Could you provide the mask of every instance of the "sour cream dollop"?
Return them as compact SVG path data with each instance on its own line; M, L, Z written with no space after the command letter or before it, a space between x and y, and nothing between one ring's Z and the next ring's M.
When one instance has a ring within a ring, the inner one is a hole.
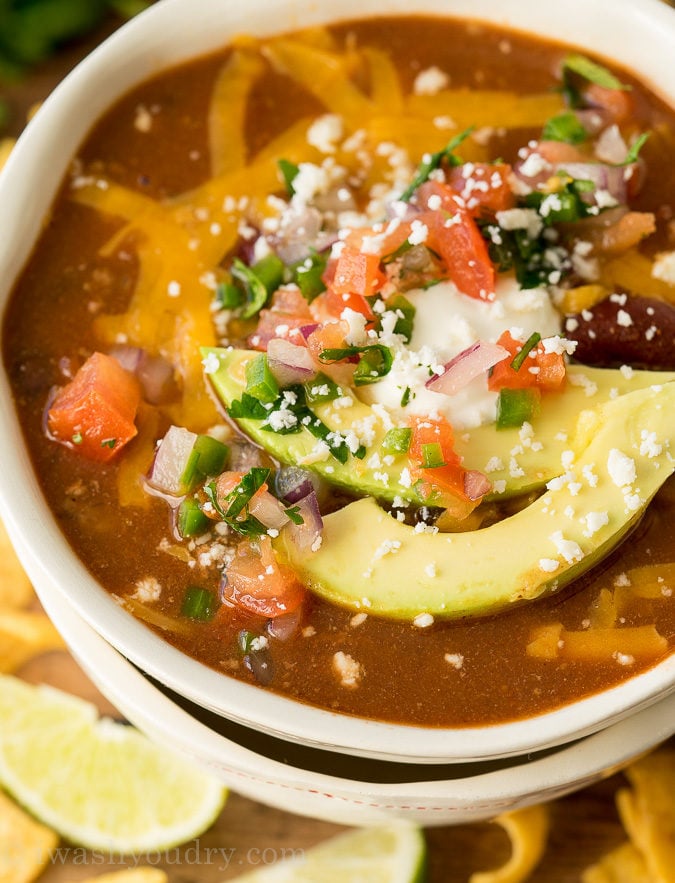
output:
M519 339L526 339L536 331L544 338L560 334L561 325L560 316L553 306L547 288L521 289L513 276L499 276L494 302L486 302L463 295L451 281L443 281L427 289L417 289L406 292L406 297L416 308L412 338L407 345L396 334L381 340L391 348L395 358L390 372L378 382L360 388L359 397L370 404L383 404L395 418L405 420L408 415L445 416L458 431L495 421L497 394L487 389L487 375L476 378L455 394L451 396L429 390L424 385L433 373L440 373L444 364L478 340L495 342L506 329ZM401 405L403 397L409 398L407 404Z

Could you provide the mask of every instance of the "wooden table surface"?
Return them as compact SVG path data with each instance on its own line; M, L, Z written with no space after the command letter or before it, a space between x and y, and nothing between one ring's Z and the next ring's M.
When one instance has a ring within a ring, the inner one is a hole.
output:
M172 851L157 866L166 868L171 883L213 883L226 880L259 866L263 855L269 860L290 848L303 849L342 830L337 826L292 815L254 802L232 793L220 817L212 828L198 840L185 845L179 853ZM615 777L556 802L552 807L552 828L547 851L540 866L531 878L532 883L572 883L579 880L582 869L625 839L614 805L615 792L623 782L621 775ZM461 883L474 871L496 866L505 861L509 853L507 837L497 826L487 823L452 827L429 828L425 833L429 849L429 883ZM44 98L59 80L91 45L92 41L68 49L17 84L0 87L0 96L9 102L12 111L11 134L19 134L30 106ZM95 701L104 713L115 715L115 710L98 693L67 653L53 653L35 660L20 673L32 682L46 681ZM40 879L41 883L73 883L108 870L119 870L123 865L118 861L99 863L101 857L73 851L64 865L54 863ZM207 848L226 850L231 859L226 867L224 860L204 862ZM154 864L158 857L150 855L147 860Z

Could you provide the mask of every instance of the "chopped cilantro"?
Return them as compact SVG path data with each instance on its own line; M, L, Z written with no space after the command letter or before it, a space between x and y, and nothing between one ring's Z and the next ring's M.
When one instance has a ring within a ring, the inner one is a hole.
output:
M106 447L112 449L115 447L117 439L115 438L109 438L101 441L101 447Z
M294 524L299 525L304 524L304 519L301 514L298 506L294 506L289 508L283 509L285 513Z
M549 119L544 126L541 136L543 140L548 140L559 141L571 144L578 144L583 142L588 138L588 133L574 112L569 111L557 115Z
M279 286L283 282L284 265L276 255L270 254L258 262L251 268L238 258L234 259L231 268L232 275L242 286L244 304L241 312L242 318L250 318L258 313L265 305L269 297Z
M290 267L292 281L297 284L304 298L310 303L327 288L322 278L327 264L327 253L322 254L314 252Z
M510 367L517 371L520 369L528 355L532 350L541 341L541 336L538 332L534 332L523 345L520 351L516 355L510 363Z
M299 173L299 169L298 165L288 160L282 158L276 161L288 194L291 198L295 194L295 190L293 186L293 182L298 174Z
M268 411L260 400L245 392L243 392L241 399L233 400L231 404L227 409L228 415L234 419L254 419L261 420L267 417Z
M247 537L261 536L267 532L266 526L248 511L250 501L254 495L266 482L270 474L270 468L254 467L243 475L240 481L222 500L218 499L216 482L211 482L203 487L207 497L222 520L238 533Z
M365 385L375 382L388 374L393 363L393 357L390 349L382 344L373 344L362 346L352 346L336 349L324 349L319 354L319 360L324 363L330 363L354 356L359 354L360 358L354 373L354 382L356 386Z
M472 133L475 127L471 126L452 138L444 148L427 156L420 164L417 172L409 186L399 197L399 201L406 202L410 201L416 190L429 179L430 174L441 166L444 161L452 166L462 165L462 161L454 152L457 147Z
M629 165L637 161L642 147L650 136L651 132L644 132L639 136L631 146L624 160L620 165Z
M562 78L563 82L562 91L571 107L576 108L584 105L583 98L577 84L579 79L589 82L607 89L624 91L629 90L630 86L623 83L605 67L580 54L570 54L564 59L562 69Z

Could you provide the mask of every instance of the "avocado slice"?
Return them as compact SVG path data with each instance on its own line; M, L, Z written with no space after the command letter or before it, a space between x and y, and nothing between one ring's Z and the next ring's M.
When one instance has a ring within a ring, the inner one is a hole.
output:
M500 499L539 488L559 473L562 455L566 450L580 451L584 438L577 438L577 421L581 412L633 391L675 380L675 372L658 372L604 369L570 366L565 392L543 396L539 412L532 421L532 435L520 428L497 430L492 423L457 435L455 447L466 468L487 472L495 488L485 499ZM366 455L361 459L350 457L344 465L330 456L317 460L317 440L306 428L294 434L281 434L265 430L261 420L238 419L237 423L245 434L283 463L307 466L333 484L391 502L397 497L417 505L424 503L414 485L409 486L405 470L409 466L407 455L383 451L381 445L389 425L383 411L358 400L350 390L351 404L326 402L312 406L315 413L330 429L344 432L355 427L358 436L368 440ZM240 398L246 387L245 366L258 353L247 350L204 348L201 354L206 361L217 359L218 369L207 374L216 394L225 407Z
M370 497L351 504L324 518L323 543L318 551L303 553L281 532L276 548L312 590L335 604L389 618L410 620L423 612L444 618L483 615L558 590L600 561L637 523L649 501L675 469L675 458L668 448L675 433L675 382L627 393L581 415L578 437L584 444L563 478L549 482L549 489L531 505L512 516L483 530L454 534L422 533L393 519Z

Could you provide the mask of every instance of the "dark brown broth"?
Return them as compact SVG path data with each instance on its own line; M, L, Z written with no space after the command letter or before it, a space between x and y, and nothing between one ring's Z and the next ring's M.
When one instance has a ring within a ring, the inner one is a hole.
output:
M312 598L304 612L303 625L312 624L316 634L272 642L275 673L271 688L309 703L367 717L430 725L468 725L513 719L547 710L629 678L637 669L612 662L597 665L531 659L524 654L533 626L560 620L568 629L580 629L600 588L611 587L613 579L630 567L672 560L675 537L673 482L657 499L633 538L595 573L561 593L502 614L470 621L437 624L427 629L369 618L356 628L349 625L353 614ZM90 301L103 313L122 311L133 288L136 270L134 259L102 258L97 252L119 225L61 197L14 292L4 325L4 353L28 447L47 500L69 541L98 581L114 594L127 595L138 580L154 575L163 586L162 609L177 617L185 587L195 576L158 546L171 534L170 514L164 501L149 499L146 509L120 508L117 500L116 467L85 462L67 449L47 441L42 430L43 410L50 387L63 382L62 358L79 363L98 345L91 327ZM205 117L212 84L224 56L216 54L164 74L128 94L99 122L79 154L84 167L158 199L187 190L208 178ZM563 48L518 34L508 34L509 54L499 50L505 33L489 28L412 18L403 21L383 20L340 26L339 36L391 50L406 90L420 69L436 64L450 73L453 85L540 91L552 87ZM295 117L320 110L317 103L270 71L256 88L247 127L250 146L255 151ZM184 651L243 680L252 681L237 649L237 632L249 624L243 616L223 610L213 622L167 637ZM666 217L675 191L675 175L666 139L655 135L644 150L652 171L639 204ZM642 600L626 613L628 626L654 622L671 643L675 640L675 602ZM344 689L331 672L331 658L340 649L360 662L365 674L358 689ZM673 113L636 84L639 124L673 126ZM139 133L132 125L137 104L161 107L151 133ZM198 583L218 590L219 574L200 570ZM508 161L530 133L520 131L518 145L504 139L504 156ZM461 654L465 661L460 671L443 661L446 653Z

